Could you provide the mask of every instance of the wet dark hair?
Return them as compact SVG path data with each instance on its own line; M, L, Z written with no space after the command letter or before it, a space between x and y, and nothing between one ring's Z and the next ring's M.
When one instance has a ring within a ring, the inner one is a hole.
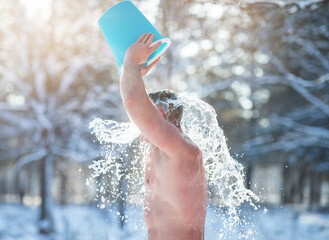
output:
M173 91L167 90L159 90L161 91L156 91L148 94L153 103L156 105L160 104L164 111L164 112L166 119L177 127L180 128L180 122L182 117L183 111L183 106L167 101L170 100L177 100L177 96Z

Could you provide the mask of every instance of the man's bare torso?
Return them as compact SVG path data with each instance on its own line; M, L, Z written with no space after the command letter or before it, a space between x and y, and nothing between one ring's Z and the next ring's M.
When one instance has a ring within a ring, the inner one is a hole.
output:
M159 48L162 43L151 46L155 36L150 33L144 33L127 50L125 56L120 79L120 90L125 107L130 118L139 129L144 137L152 143L151 148L150 155L147 161L145 175L146 192L145 201L145 219L148 230L148 236L150 240L170 239L181 240L200 240L204 238L204 228L207 200L205 174L202 162L202 154L198 148L182 134L179 124L181 114L174 115L178 118L175 120L165 114L162 105L152 101L147 92L142 77L161 59L159 58L147 67L143 66L151 54ZM175 95L164 97L168 100Z
M151 144L149 156L146 163L145 176L146 194L144 204L144 214L145 220L148 230L148 236L150 240L166 239L185 240L197 240L204 239L204 225L205 221L207 200L205 174L202 164L202 154L195 154L194 159L190 159L192 162L195 161L201 164L201 171L195 174L188 161L177 159L171 159L157 147ZM180 164L184 162L185 166Z

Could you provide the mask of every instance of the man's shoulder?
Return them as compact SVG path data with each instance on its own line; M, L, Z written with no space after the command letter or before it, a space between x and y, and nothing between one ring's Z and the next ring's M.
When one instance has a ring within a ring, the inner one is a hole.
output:
M171 150L176 152L167 153L167 156L174 159L174 162L179 163L183 163L187 161L190 162L197 162L201 161L202 163L202 153L200 149L195 142L193 142L189 136L183 133L181 133L181 138L184 144L180 144L176 146L178 147Z
M169 134L163 137L163 142L162 147L158 146L160 150L166 153L166 155L170 156L170 158L177 158L181 159L188 158L193 158L200 157L201 153L200 149L194 141L186 134L182 131L178 129L175 126L175 134Z
M173 158L173 156L175 156L174 158L178 158L182 160L183 159L187 159L191 160L196 159L202 159L202 153L200 149L187 135L182 133L182 138L183 144L180 144L176 146L178 147L171 150L175 152L180 154L175 154L166 152L161 149L158 149L162 152L168 156L172 156L169 158Z

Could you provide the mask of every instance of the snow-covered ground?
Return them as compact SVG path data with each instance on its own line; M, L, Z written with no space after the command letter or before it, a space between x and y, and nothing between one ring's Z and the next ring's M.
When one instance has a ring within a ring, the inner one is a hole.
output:
M38 210L14 204L2 204L0 207L0 239L3 240L64 240L117 240L121 239L130 240L147 239L141 208L137 207L129 207L128 212L128 219L125 230L120 230L117 213L115 209L100 209L95 207L85 206L76 206L54 207L54 213L56 220L56 228L58 233L51 237L44 237L38 234L37 227ZM258 211L250 210L243 210L250 222L245 230L231 234L228 234L226 229L221 226L221 220L218 216L213 208L208 208L206 226L206 240L216 240L220 238L219 235L222 234L222 239L238 239L238 234L242 235L250 231L255 231L254 239L279 240L325 240L329 239L329 214L323 214L311 212L297 211L287 207L276 209L268 209L262 208ZM253 239L250 235L247 239Z

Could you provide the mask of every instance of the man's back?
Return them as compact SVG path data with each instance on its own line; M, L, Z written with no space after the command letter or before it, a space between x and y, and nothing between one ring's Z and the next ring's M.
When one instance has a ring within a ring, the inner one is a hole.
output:
M206 213L207 200L205 174L202 162L202 155L192 143L189 143L191 153L187 155L192 159L183 159L188 156L183 156L179 159L167 159L170 157L154 145L150 145L150 153L146 163L145 176L146 193L144 205L144 215L148 231L149 240L158 239L190 239L196 239L197 240L204 239L204 228Z

